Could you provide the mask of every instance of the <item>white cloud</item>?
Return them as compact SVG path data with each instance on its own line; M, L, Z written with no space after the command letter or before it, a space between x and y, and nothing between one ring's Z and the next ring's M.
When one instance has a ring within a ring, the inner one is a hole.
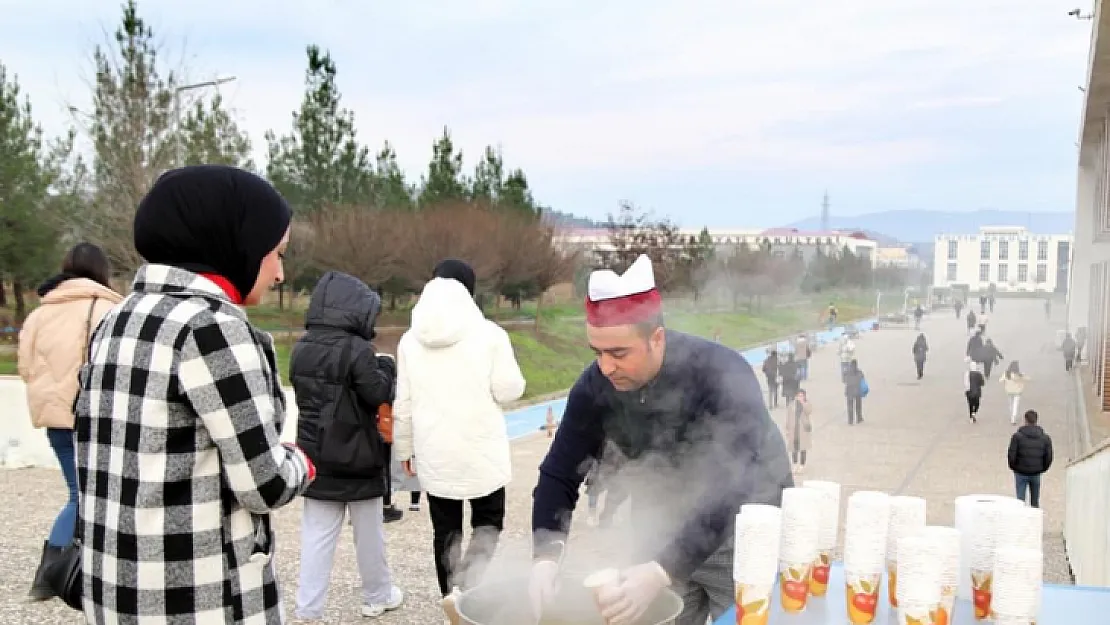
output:
M286 131L301 96L305 45L315 41L334 51L345 104L357 114L361 136L375 148L389 138L415 177L427 161L432 140L448 124L468 155L491 143L502 145L510 162L553 179L582 172L674 171L692 167L755 169L865 171L941 159L955 147L946 136L830 140L819 129L889 111L937 111L1018 102L1081 76L1089 26L1066 17L1070 4L1061 0L839 0L745 0L571 2L494 0L417 2L389 5L342 0L319 1L199 0L193 3L143 2L140 8L171 49L185 41L192 76L235 75L239 81L221 89L242 117L261 153L264 130ZM88 51L118 19L117 3L0 1L0 58L18 73L45 126L58 133L68 118L62 102L87 103ZM814 130L804 137L788 131L794 123Z

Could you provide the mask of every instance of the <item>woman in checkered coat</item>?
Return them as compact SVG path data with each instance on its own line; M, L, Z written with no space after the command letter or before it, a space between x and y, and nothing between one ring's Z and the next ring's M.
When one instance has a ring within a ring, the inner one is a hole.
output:
M135 248L148 263L137 272L130 295L103 319L94 334L76 410L77 463L80 487L80 534L83 541L84 613L90 624L206 624L223 623L277 625L284 621L272 555L275 548L269 513L297 497L313 479L314 468L302 450L278 441L287 409L279 381L271 337L251 326L241 306L257 304L265 292L283 279L282 256L289 239L290 208L270 184L251 173L223 166L196 166L173 170L162 175L139 205L134 224Z

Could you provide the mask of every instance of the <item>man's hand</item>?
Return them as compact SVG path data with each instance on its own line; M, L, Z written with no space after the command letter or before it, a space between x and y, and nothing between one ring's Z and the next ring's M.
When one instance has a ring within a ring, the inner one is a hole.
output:
M603 616L610 625L628 625L636 622L643 616L662 590L671 584L669 576L657 562L652 561L625 569L622 573L622 580L614 594L607 593L602 598L601 611Z
M416 476L416 473L412 459L401 461L401 465L406 474L411 477Z
M542 560L533 564L529 584L529 592L532 609L534 616L539 619L545 606L552 602L558 589L559 566L557 562L549 560Z

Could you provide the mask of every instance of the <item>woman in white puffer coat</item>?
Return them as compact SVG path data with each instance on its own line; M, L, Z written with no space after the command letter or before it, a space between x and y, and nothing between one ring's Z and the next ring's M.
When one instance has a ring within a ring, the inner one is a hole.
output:
M505 487L511 479L511 454L506 424L500 405L520 398L526 386L506 331L484 317L474 301L475 273L465 262L451 259L440 262L412 311L411 328L401 337L397 352L397 388L394 406L394 454L408 473L417 475L427 496L432 527L436 570L445 613L453 624L459 622L455 608L456 588L477 585L494 551L503 526L505 511ZM462 557L463 506L469 500L473 531L466 555Z

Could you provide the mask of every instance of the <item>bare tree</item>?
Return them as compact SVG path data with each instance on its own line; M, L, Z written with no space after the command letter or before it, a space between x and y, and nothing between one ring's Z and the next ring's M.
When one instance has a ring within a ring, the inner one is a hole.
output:
M378 285L396 275L401 268L403 246L398 245L398 240L407 219L403 214L360 207L343 207L321 211L313 224L315 232L312 257L322 267L342 271L357 277L370 285Z

